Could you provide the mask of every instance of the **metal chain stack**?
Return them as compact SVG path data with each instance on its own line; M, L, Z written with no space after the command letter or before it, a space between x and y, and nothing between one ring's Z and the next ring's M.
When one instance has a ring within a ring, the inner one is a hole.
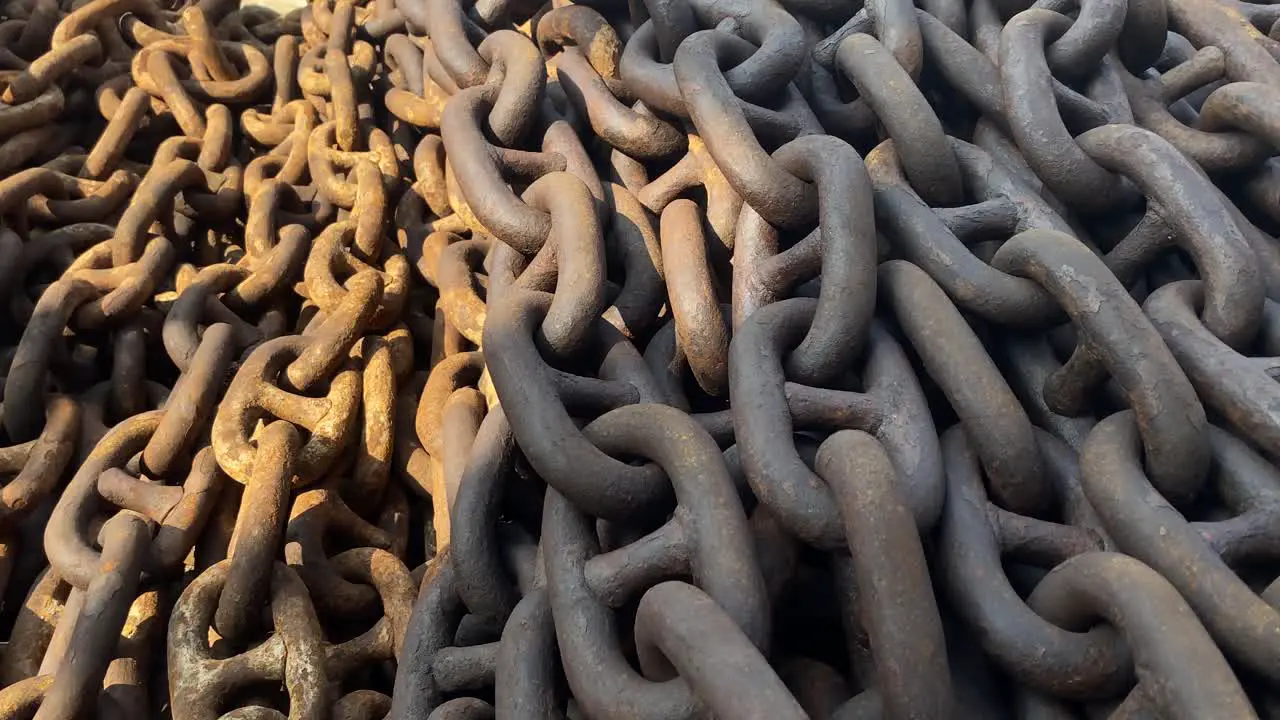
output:
M0 720L269 720L959 718L1280 718L1280 30L1280 6L1231 0L584 0L319 0L286 16L231 0L4 0L0 23Z

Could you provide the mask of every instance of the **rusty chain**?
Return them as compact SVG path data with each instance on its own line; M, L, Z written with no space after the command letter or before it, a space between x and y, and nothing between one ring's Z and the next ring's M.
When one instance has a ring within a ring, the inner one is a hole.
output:
M1280 718L1280 24L1278 5L1238 0L582 0L314 0L285 14L237 0L0 0L0 720L104 718L371 720L798 718Z

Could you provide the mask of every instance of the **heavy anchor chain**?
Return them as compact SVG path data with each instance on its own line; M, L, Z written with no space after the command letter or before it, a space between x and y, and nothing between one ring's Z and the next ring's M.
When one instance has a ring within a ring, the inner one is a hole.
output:
M520 0L312 0L282 12L229 0L0 0L0 720L102 718L369 720L804 718L1169 718L1203 720L1280 717L1280 390L1280 14L1273 5L1225 0L868 0L648 0L578 3Z

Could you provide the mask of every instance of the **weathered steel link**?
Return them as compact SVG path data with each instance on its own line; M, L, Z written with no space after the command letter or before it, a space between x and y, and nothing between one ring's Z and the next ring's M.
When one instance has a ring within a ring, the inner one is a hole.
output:
M203 719L221 717L227 700L238 687L261 681L282 682L288 693L291 712L314 718L326 704L328 684L324 676L325 659L321 630L303 584L285 565L276 563L268 577L271 621L274 631L269 639L242 653L217 657L211 653L206 639L218 602L218 596L226 582L231 561L225 561L208 568L188 587L175 605L168 635L169 682L175 718Z
M1026 606L1001 568L1002 553L1032 550L1025 559L1051 565L1080 553L1101 548L1099 539L1082 529L1058 525L1011 513L990 503L984 490L977 454L960 426L946 431L942 439L947 471L947 502L940 525L942 577L959 614L975 628L986 651L999 664L1034 689L1069 698L1105 697L1123 687L1129 670L1127 652L1108 625L1085 632L1066 631L1043 618ZM976 584L966 579L978 575L987 580Z
M925 370L943 393L978 451L989 479L992 492L1007 510L1033 515L1047 508L1052 500L1047 478L1043 475L1033 429L1025 412L977 337L937 284L918 267L902 261L892 261L881 265L881 284L884 294L910 344L919 355Z
M1168 226L1167 233L1192 256L1206 283L1214 286L1207 298L1204 314L1206 324L1225 342L1235 347L1248 344L1256 331L1265 292L1255 256L1226 207L1188 161L1167 144L1138 128L1111 125L1081 136L1082 148L1103 165L1120 171L1140 186L1148 198L1150 214L1156 207L1158 215Z
M654 459L670 477L678 504L673 519L635 542L587 560L583 574L596 595L613 607L622 606L640 585L654 582L653 571L691 576L699 586L708 592L753 642L763 647L768 631L764 583L751 555L747 522L728 474L715 464L723 458L711 438L685 413L662 405L631 405L608 412L584 428L584 437L606 452ZM656 425L661 431L646 430Z
M1151 485L1136 456L1138 442L1135 421L1130 412L1116 414L1096 425L1081 453L1083 487L1119 548L1146 562L1177 587L1227 654L1259 673L1272 674L1270 648L1259 640L1280 618L1274 608L1237 577L1203 535L1166 502Z
M284 13L229 0L0 0L0 718L326 720L817 718L1253 718L1280 714L1280 394L1280 10L1238 0L631 0L300 0Z
M886 714L903 717L945 715L953 704L942 626L918 537L909 510L897 489L897 474L882 447L872 436L856 431L840 431L824 441L815 458L815 468L834 491L845 525L856 583L860 590L855 602L859 607L876 665L875 691Z
M1100 260L1071 236L1044 231L1032 231L1013 237L994 254L994 265L1034 279L1058 298L1076 325L1079 335L1076 348L1063 368L1046 382L1044 393L1051 407L1072 408L1085 405L1079 396L1089 392L1089 386L1109 374L1123 390L1143 432L1147 468L1164 494L1182 502L1195 497L1208 470L1208 446L1203 409L1180 368L1124 287L1105 268ZM1171 413L1167 403L1173 403L1179 410Z
M61 658L52 670L53 681L45 693L35 717L64 717L77 715L90 696L90 692L102 684L112 648L126 620L139 580L149 532L148 520L128 511L116 515L103 526L101 535L102 559L96 575L84 590L78 617L65 613L59 624L74 624Z
M805 714L771 669L732 620L714 600L693 585L668 581L655 587L641 599L636 618L636 643L641 665L656 678L673 675L686 678L697 694L716 715L749 718L801 718Z
M1062 563L1045 577L1028 599L1028 605L1061 626L1082 629L1093 625L1096 616L1106 617L1123 632L1139 669L1139 683L1121 705L1143 707L1166 716L1186 715L1191 716L1256 717L1238 681L1206 631L1168 580L1133 558L1107 553L1085 553ZM1168 663L1168 659L1189 654L1203 658L1189 674L1185 665ZM1183 647L1168 647L1175 643Z
M951 138L951 147L963 173L967 192L975 203L953 210L950 219L924 202L904 179L897 157L896 143L884 142L868 155L868 167L874 184L879 226L892 238L901 257L925 270L961 308L998 324L1041 327L1062 317L1061 310L1047 293L1032 282L995 270L969 247L974 240L1038 228L1069 230L1063 219L1009 168L979 147ZM969 215L972 238L954 230L962 213Z
M1117 208L1136 199L1136 193L1119 178L1106 172L1079 148L1052 98L1052 70L1047 55L1047 44L1075 25L1070 19L1049 10L1034 8L1015 15L1001 34L999 64L1012 137L1026 156L1027 162L1054 193L1064 202L1085 212L1103 212ZM1096 76L1104 83L1108 74L1114 77L1118 71L1109 63L1098 65ZM1107 116L1106 121L1123 120Z
M943 490L937 437L919 381L897 342L886 331L873 329L861 375L864 392L826 391L786 381L782 355L789 346L793 346L816 315L817 304L808 299L795 298L774 303L757 312L735 337L730 355L731 389L744 407L732 415L743 473L756 496L790 531L810 543L826 547L843 547L847 542L829 488L807 466L791 433L797 428L852 429L874 433L892 459L903 481L905 498L919 529L932 527L942 506Z
M778 252L778 232L764 223L751 207L744 208L734 249L734 321L737 326L762 306L783 297L795 286L820 274L824 282L811 330L791 354L787 368L792 377L805 384L822 385L834 379L864 347L874 310L875 277L872 273L875 244L875 227L869 181L862 162L846 144L830 138L806 137L786 144L773 154L791 172L816 184L819 195L816 233L782 253Z

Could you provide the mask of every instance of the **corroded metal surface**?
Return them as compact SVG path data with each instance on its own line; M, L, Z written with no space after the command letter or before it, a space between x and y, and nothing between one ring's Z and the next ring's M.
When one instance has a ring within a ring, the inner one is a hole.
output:
M1228 0L630 0L334 0L250 5L231 0L0 0L0 720L286 718L351 720L804 718L1280 718L1280 25L1278 6Z

